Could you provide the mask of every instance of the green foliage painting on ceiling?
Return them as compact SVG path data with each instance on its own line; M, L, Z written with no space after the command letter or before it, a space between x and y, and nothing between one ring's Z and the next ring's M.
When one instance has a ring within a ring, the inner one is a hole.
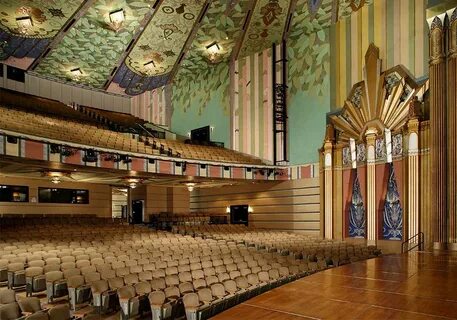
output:
M224 108L224 112L228 114L229 110L229 68L228 64L224 62L216 65L213 67L194 74L186 72L179 72L173 82L172 100L174 109L178 106L185 112L189 110L193 104L194 105L198 106L198 115L202 114L207 104L215 94L220 94L222 98L220 102L221 106Z
M289 8L290 1L286 0L258 0L246 34L244 40L239 56L242 57L256 52L260 52L269 47L274 43L278 44L282 41L282 37Z
M126 65L133 71L139 74L147 76L161 75L170 72L175 64L188 37L203 7L205 0L168 0L163 2L142 34L137 43L130 53L125 61Z
M299 0L295 11L291 29L287 43L288 49L289 68L288 72L290 92L292 96L301 91L307 91L317 96L321 96L327 94L329 88L330 54L329 32L327 28L331 25L332 7L333 0L322 0L319 7L312 14L309 10L308 0Z
M53 76L65 80L71 79L71 69L80 68L83 75L78 79L71 80L81 82L96 88L102 88L117 61L130 42L134 32L151 8L153 0L144 1L136 0L98 0L88 10L84 16L78 20L63 39L39 65L35 71L41 74ZM109 13L120 8L124 8L125 18L121 29L117 32L109 27Z
M242 0L232 7L228 7L228 1L222 0L213 1L207 13L203 19L202 24L198 31L190 49L187 53L173 82L173 100L176 106L182 107L184 111L188 110L194 102L199 106L199 115L203 112L208 102L215 93L220 93L222 97L220 103L226 113L229 111L228 101L229 97L229 84L228 77L229 71L228 60L237 40L241 36L242 27L249 5L249 0ZM215 41L218 43L221 49L217 61L217 65L212 63L208 54L207 46Z
M32 38L52 38L59 32L62 27L81 5L84 0L74 0L70 1L60 0L37 0L33 1L27 0L0 0L0 28L12 34ZM32 25L25 30L20 28L16 20L22 17L31 17Z

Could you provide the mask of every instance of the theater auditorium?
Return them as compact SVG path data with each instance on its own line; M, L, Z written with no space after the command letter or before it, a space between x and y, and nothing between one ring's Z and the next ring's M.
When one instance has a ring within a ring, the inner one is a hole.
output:
M187 320L287 320L386 319L435 320L457 319L457 0L0 0L0 320L112 320L116 319Z

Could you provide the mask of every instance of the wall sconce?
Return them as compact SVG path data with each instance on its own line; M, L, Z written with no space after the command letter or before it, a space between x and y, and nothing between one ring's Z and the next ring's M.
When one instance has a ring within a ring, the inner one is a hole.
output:
M33 25L32 18L29 16L22 16L24 17L20 17L16 18L16 22L19 28L21 33L26 33L28 29L30 29Z
M253 213L254 211L252 207L250 206L248 206L248 213Z
M215 129L215 127L214 126L210 126L210 132L212 133Z
M111 28L115 31L118 32L121 27L125 19L124 11L121 7L121 9L116 10L109 13L110 23Z
M230 210L230 206L227 206L226 209L226 213L230 213L231 211Z

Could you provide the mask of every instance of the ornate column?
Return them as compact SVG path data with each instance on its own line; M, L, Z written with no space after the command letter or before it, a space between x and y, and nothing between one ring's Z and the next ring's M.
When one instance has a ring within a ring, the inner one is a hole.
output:
M448 245L450 249L457 250L457 170L456 166L457 162L457 102L457 96L456 92L457 84L457 8L448 11L449 20L447 54L447 63L448 67L447 74L447 123L448 133L447 137L448 163L448 214Z
M446 102L446 72L445 49L445 14L433 17L429 20L430 26L430 59L429 64L430 72L430 118L431 140L431 173L432 191L431 202L434 249L445 249L447 240L447 160L446 149L447 145L446 134L447 121Z
M407 209L408 215L408 233L407 238L410 238L420 232L419 200L419 122L418 115L420 104L415 98L410 105L410 118L407 123L408 145L408 169L407 173L408 185Z
M333 154L333 219L333 235L335 239L342 240L344 235L343 228L344 223L343 202L343 176L342 172L343 164L343 145L338 143L335 146Z
M376 209L375 186L376 177L375 170L375 146L377 133L377 129L370 127L365 132L367 147L367 157L366 155L367 163L366 167L367 169L366 183L367 191L367 245L376 245L377 241L377 224Z
M325 198L324 207L324 238L329 239L333 239L333 159L332 155L333 151L333 141L334 131L333 127L329 125L327 128L326 137L324 144L324 200Z

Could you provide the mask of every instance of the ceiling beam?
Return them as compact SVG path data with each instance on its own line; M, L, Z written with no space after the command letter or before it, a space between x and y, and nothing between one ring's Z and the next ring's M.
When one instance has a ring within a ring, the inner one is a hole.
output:
M254 10L258 1L259 0L251 0L251 5L248 10L247 14L243 23L242 32L241 36L238 39L238 40L233 49L230 57L230 61L235 61L238 57L240 51L246 35L247 31L249 28L252 16L253 16Z
M75 12L67 21L61 28L60 30L37 59L31 64L27 70L34 70L45 57L49 54L51 50L59 44L65 36L70 30L77 22L80 18L84 16L89 8L94 4L96 0L86 0Z
M189 35L173 67L169 74L168 81L167 79L167 84L170 83L176 74L182 61L184 60L185 55L190 48L197 33L199 29L203 22L203 18L204 18L207 12L213 1L214 0L206 0L198 17L195 22Z
M286 41L288 37L292 23L294 14L298 0L291 0L289 6L283 33L282 38L283 41Z
M114 66L107 80L104 85L103 89L107 89L111 83L118 69L122 64L128 56L140 38L142 34L146 29L149 24L162 4L164 0L156 0L153 6L151 6L151 9L144 17L136 31L135 31L129 44L120 57L117 62Z

